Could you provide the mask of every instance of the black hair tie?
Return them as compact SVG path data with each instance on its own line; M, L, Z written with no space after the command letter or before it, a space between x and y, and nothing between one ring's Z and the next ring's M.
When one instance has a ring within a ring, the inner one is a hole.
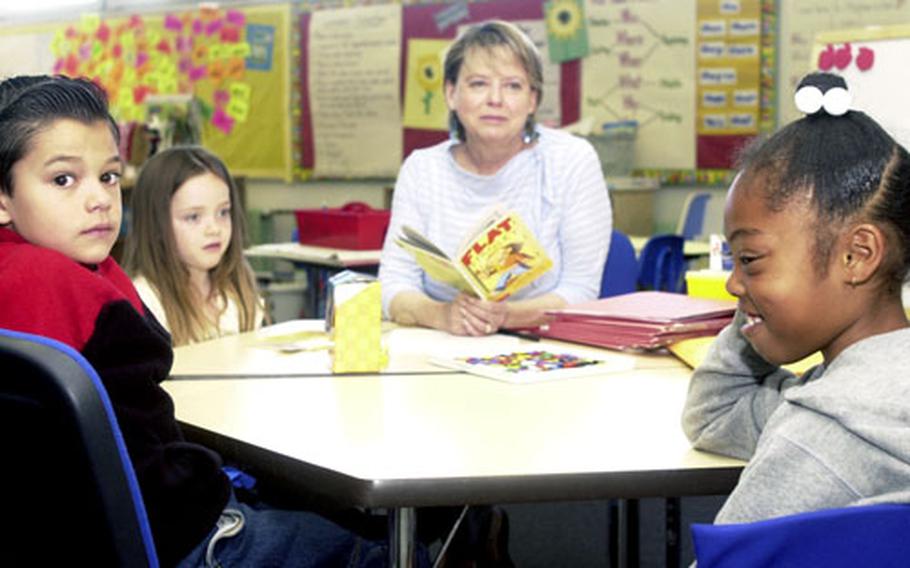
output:
M808 115L813 115L822 110L830 116L841 116L848 111L852 102L852 98L848 90L846 82L843 77L829 73L811 73L803 78L797 87L794 99L797 107L800 111Z

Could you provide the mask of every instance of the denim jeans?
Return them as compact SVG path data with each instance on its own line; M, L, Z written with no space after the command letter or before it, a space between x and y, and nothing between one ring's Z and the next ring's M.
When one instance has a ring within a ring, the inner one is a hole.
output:
M380 568L388 565L388 543L366 540L313 513L266 508L254 508L238 502L232 497L222 517L228 536L217 535L219 526L214 527L210 534L185 558L178 564L178 568L201 568L207 566L206 557L210 542L215 537L216 541L212 548L215 565L225 568L241 567L246 568L298 567ZM232 520L231 511L238 511L243 517L242 528L235 532L229 526ZM426 548L418 547L418 565L429 566Z

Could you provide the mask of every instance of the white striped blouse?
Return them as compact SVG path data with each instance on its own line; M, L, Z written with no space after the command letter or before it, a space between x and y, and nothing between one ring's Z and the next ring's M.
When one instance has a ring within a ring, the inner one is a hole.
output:
M471 230L475 228L482 215L496 204L517 211L534 233L553 261L552 269L510 299L522 299L555 292L570 304L597 298L612 228L611 206L600 162L592 146L584 139L556 130L539 127L538 143L516 155L494 175L482 176L468 172L457 164L451 152L454 141L447 141L429 148L414 151L402 165L395 187L390 224L382 252L379 276L382 283L383 313L387 317L392 298L404 291L419 291L438 301L451 301L457 293L456 289L428 278L409 253L394 243L403 225L410 225L453 258Z

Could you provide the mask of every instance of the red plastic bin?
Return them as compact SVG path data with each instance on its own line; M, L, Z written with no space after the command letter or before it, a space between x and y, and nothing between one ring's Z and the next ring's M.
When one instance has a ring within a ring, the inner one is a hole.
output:
M362 202L350 202L340 208L302 209L295 211L298 230L298 239L301 244L342 249L361 250L381 250L390 219L390 211L374 209Z

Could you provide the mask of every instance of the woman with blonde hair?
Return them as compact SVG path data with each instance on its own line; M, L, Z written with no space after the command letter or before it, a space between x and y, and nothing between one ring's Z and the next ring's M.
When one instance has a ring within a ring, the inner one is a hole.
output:
M385 316L399 323L437 328L459 335L486 335L502 329L542 324L546 310L597 298L612 227L611 207L601 165L594 149L586 140L536 124L535 117L542 96L543 80L541 57L531 41L518 27L503 21L490 21L471 28L448 49L444 64L445 99L450 110L450 140L429 148L414 151L403 164L395 186L391 221L381 259L380 272ZM531 284L502 302L484 301L429 277L394 240L408 224L453 257L484 211L496 206L518 212L554 263L551 269Z

